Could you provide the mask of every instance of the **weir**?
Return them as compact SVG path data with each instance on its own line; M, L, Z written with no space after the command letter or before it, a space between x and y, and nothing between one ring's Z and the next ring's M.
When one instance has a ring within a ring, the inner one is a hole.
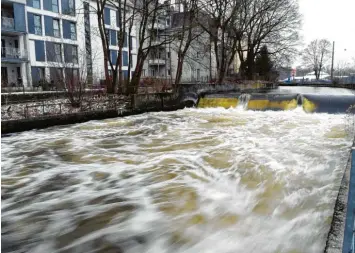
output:
M215 107L232 108L243 105L244 109L251 110L263 111L268 110L293 110L300 106L302 107L305 112L312 113L353 113L355 105L355 95L338 95L316 94L254 94L233 93L229 94L209 94L201 96L196 103L197 108L213 108Z

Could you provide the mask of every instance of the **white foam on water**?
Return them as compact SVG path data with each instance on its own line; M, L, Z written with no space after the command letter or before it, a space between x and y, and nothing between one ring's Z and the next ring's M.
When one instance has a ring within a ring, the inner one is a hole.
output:
M98 252L105 247L133 252L323 252L339 185L347 160L353 134L346 131L347 120L343 115L309 114L300 109L284 112L260 112L246 111L241 108L227 109L213 108L208 109L188 109L165 113L151 113L123 118L89 122L66 127L26 132L2 139L2 189L6 189L2 203L2 216L6 232L3 236L3 241L25 251L36 252Z

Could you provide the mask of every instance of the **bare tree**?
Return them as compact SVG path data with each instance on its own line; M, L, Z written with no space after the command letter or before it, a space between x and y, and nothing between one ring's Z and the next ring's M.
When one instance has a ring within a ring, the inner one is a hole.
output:
M241 39L242 34L241 30L243 25L238 22L241 14L241 0L199 0L199 11L197 21L203 30L209 34L210 38L210 46L213 47L213 52L215 56L217 72L217 83L221 84L225 77L228 68L234 60L238 43Z
M149 53L153 47L152 42L157 38L152 32L158 23L159 16L164 15L169 7L165 4L161 4L156 0L96 0L96 12L98 21L99 33L101 39L104 56L105 79L110 81L109 70L110 68L112 72L112 79L109 83L108 90L110 92L115 92L115 88L117 81L117 75L119 79L120 88L122 88L123 81L122 68L122 48L127 43L129 48L128 77L124 80L127 85L126 93L136 93L140 80L144 63ZM116 60L109 56L110 35L105 25L105 19L104 10L106 5L109 5L117 10L119 23L118 41L119 51ZM130 79L132 56L131 50L133 45L131 39L129 39L133 29L137 29L137 60L132 79ZM160 46L168 43L170 36L164 36L164 39L153 46Z
M324 66L328 61L330 59L331 53L331 44L328 40L324 39L320 39L322 40L314 40L310 42L310 43L305 49L302 56L304 64L312 68L315 74L316 78L316 80L319 80L321 72L324 68Z
M139 85L143 69L144 63L151 51L161 47L172 42L173 37L166 28L165 32L158 37L155 31L156 26L160 25L165 26L166 17L169 15L170 9L169 3L165 2L161 4L156 0L135 0L135 4L134 8L136 13L134 22L137 24L138 28L137 39L138 39L137 54L137 61L136 65L135 70L128 86L128 93L136 93ZM160 24L160 20L162 20L164 24Z
M177 53L178 59L175 78L174 87L176 89L180 83L184 64L186 55L191 47L191 45L196 39L200 37L203 31L198 25L196 21L198 8L197 0L188 0L180 3L183 7L183 12L173 14L173 25L172 29L174 32L175 40L172 47Z
M63 47L58 43L47 41L46 44L46 52L47 60L49 67L49 85L57 89L64 90L67 97L70 103L74 107L80 107L82 103L83 99L85 95L85 90L87 87L87 81L86 64L85 57L79 57L85 55L85 49L78 51L78 47L74 45L67 44L63 44ZM62 48L65 49L64 50L62 55Z
M298 32L300 25L300 17L298 5L298 1L294 0L243 0L241 4L242 5L241 18L240 23L244 24L243 37L238 44L238 53L241 63L241 72L243 76L249 79L253 79L253 75L255 72L255 58L263 45L268 47L270 56L272 57L275 62L278 62L280 57L284 59L296 51L295 48L299 39Z

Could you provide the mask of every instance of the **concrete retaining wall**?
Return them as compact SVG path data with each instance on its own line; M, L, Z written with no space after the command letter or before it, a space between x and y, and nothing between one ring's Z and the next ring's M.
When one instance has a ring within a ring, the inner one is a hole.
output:
M327 253L349 253L354 252L355 249L353 247L352 242L354 234L353 233L354 228L355 194L355 141L352 149L350 152L348 162L342 179L337 198L334 209L333 217L330 229L328 235L324 252Z
M50 100L62 98L67 98L67 96L66 92L62 91L48 91L44 92L33 92L19 93L21 92L15 93L2 93L1 96L1 104L24 103L24 102L33 101L46 100ZM90 90L86 92L89 96L96 95L102 95L104 94L103 90Z
M132 106L123 110L112 110L80 112L76 113L45 116L27 119L9 120L1 122L1 133L6 134L36 129L40 129L58 125L64 125L84 122L92 120L98 120L108 118L120 117L138 114L146 112L163 111L170 111L184 108L185 104L181 102L180 98L178 94L164 93L158 93L160 94L140 95L136 95L132 96Z

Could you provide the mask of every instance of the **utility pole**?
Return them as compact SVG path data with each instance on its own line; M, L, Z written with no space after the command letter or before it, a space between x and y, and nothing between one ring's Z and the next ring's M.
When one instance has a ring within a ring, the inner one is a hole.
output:
M333 41L332 56L331 71L331 79L333 82L334 72L334 56L335 46L335 42Z

